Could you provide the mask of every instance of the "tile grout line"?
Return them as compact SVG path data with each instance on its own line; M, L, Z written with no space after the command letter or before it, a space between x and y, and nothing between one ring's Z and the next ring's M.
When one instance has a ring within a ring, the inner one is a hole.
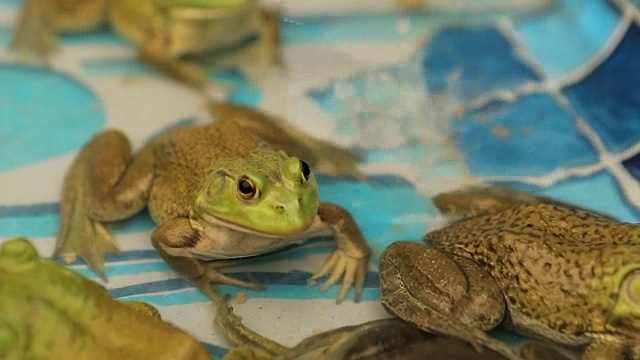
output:
M640 183L620 164L630 152L629 150L617 155L611 154L606 148L599 135L577 112L569 100L560 90L564 87L582 80L608 59L618 46L631 25L635 10L625 7L620 22L601 51L581 67L561 80L553 81L547 77L542 66L537 60L533 54L528 51L526 44L513 28L511 21L504 19L499 24L500 31L512 44L520 59L535 72L544 79L539 89L544 90L554 97L562 107L575 118L577 130L591 143L598 153L600 161L594 166L589 166L562 168L542 176L531 177L527 176L519 177L521 181L532 183L531 179L536 179L538 184L552 185L556 182L564 180L572 176L587 176L604 169L609 171L621 188L627 201L640 209ZM504 181L505 177L483 177L495 181ZM640 148L640 141L631 148L633 149ZM509 179L514 180L514 176Z
M498 26L499 32L512 43L520 60L544 80L538 82L531 81L510 90L498 90L477 98L465 107L465 111L472 111L480 108L494 101L514 102L523 96L539 93L559 91L561 88L572 85L580 81L608 59L612 52L617 48L633 21L634 14L631 10L623 12L619 23L599 52L575 70L559 79L551 79L545 74L542 66L534 55L529 51L525 40L520 37L515 30L510 20L504 19L499 22ZM640 12L637 16L640 20Z

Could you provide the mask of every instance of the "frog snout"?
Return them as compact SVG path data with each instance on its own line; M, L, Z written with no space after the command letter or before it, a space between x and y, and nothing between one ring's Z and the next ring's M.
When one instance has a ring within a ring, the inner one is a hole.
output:
M287 203L279 203L275 204L274 209L276 214L294 213L299 211L301 206L302 199L301 197L296 200L298 201L294 201Z

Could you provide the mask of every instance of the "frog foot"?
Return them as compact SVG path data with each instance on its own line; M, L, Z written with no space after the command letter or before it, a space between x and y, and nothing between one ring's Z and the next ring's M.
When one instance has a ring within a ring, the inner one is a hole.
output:
M74 204L65 204L73 207L69 211L63 205L62 214L63 219L60 234L59 234L53 256L79 256L100 276L103 281L107 281L104 264L104 254L109 253L121 253L113 237L105 227L99 222L92 219L88 216L81 205L82 201L75 201ZM70 213L67 217L65 213Z
M354 287L356 292L354 300L356 302L360 301L366 277L368 262L368 257L355 257L350 255L343 249L336 249L324 263L318 272L314 273L309 280L309 285L314 285L318 279L331 274L321 287L321 291L326 291L330 287L338 282L343 277L343 282L336 303L339 304L343 302L351 288Z
M205 273L198 278L194 280L197 286L204 289L216 284L225 285L233 285L254 290L264 290L265 286L263 285L231 277L218 270L225 267L232 266L240 262L232 260L231 261L219 260L217 261L213 261L205 265Z

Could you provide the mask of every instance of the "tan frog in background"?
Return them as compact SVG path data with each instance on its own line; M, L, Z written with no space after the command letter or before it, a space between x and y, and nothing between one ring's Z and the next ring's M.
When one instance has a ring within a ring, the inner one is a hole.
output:
M351 152L305 135L276 119L241 106L218 104L213 109L218 119L209 125L175 129L152 140L134 155L124 134L115 130L107 130L95 136L80 152L65 179L61 209L61 228L55 254L77 253L104 277L103 253L117 251L117 245L102 223L125 219L147 207L157 227L152 234L152 243L166 262L177 272L194 284L205 289L212 283L236 285L256 289L262 286L223 275L218 269L230 263L224 259L235 259L268 253L322 234L334 234L337 248L311 280L330 274L323 290L343 279L337 302L344 300L351 287L356 289L355 299L359 300L365 280L370 251L355 221L347 211L337 205L319 202L316 179L311 171L312 166L333 174L360 174L356 167L358 157ZM298 158L298 154L310 155L307 162Z
M272 64L281 64L279 15L273 10L262 6L254 0L25 0L20 13L11 47L24 59L47 61L56 49L58 33L78 32L95 30L107 24L117 33L138 46L141 59L198 90L206 91L209 84L204 64L213 64L216 68L238 67L250 76L255 76Z
M506 206L502 200L510 191L491 189L473 189L436 196L435 203L442 209L460 213L472 208L479 215L458 221L444 228L426 233L423 244L412 242L396 242L381 255L380 268L382 303L393 313L425 331L456 337L497 350L513 359L520 358L514 352L485 333L503 321L521 333L569 346L586 346L582 359L620 360L640 358L640 225L617 222L607 217L542 197L522 196L509 202L514 206Z

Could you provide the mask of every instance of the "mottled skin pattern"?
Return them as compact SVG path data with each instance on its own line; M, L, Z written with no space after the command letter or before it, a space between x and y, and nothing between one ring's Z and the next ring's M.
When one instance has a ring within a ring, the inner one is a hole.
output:
M640 225L619 223L603 216L553 201L555 204L537 203L512 207L499 211L482 211L487 214L458 221L442 229L429 232L424 239L426 246L410 242L395 243L386 250L381 259L381 281L383 302L391 311L425 330L460 337L473 343L485 345L500 350L493 341L481 333L498 325L503 318L518 332L546 339L562 345L588 345L583 355L583 359L615 359L638 358L640 354L640 246ZM512 359L520 355L502 351ZM478 204L469 204L470 209Z
M592 333L608 334L607 326L611 312L617 301L622 280L631 270L640 269L640 253L637 247L628 245L640 245L640 225L617 223L605 220L586 212L550 205L543 204L525 206L508 210L496 215L468 219L441 230L430 232L425 237L425 242L448 254L452 254L471 259L488 272L499 284L507 300L509 311L515 326L527 331L572 345L588 343Z
M311 280L329 275L323 290L343 279L337 301L342 301L353 286L356 291L355 299L359 299L364 283L370 251L355 221L347 211L337 205L319 202L317 183L308 165L299 159L270 147L269 143L252 131L252 124L279 135L280 143L286 143L290 129L265 115L252 117L253 111L241 106L218 104L225 116L208 125L176 129L152 140L134 156L124 134L115 130L108 130L97 135L83 148L66 177L63 190L61 228L55 254L74 253L82 257L104 277L103 253L118 250L115 242L102 223L128 218L147 206L157 226L152 236L153 245L174 270L196 285L206 289L210 283L223 283L259 289L260 285L228 277L217 270L231 264L229 260L268 253L322 234L335 235L337 248ZM350 152L306 135L304 144L300 144L290 137L289 150L304 152L303 145L318 150L311 165L357 175L356 167L357 157Z
M211 360L212 358L203 345L185 332L170 324L162 321L156 309L147 304L139 302L119 302L111 298L104 287L57 263L40 257L33 246L25 239L13 239L4 243L0 251L0 358L7 360L115 360L136 359Z

